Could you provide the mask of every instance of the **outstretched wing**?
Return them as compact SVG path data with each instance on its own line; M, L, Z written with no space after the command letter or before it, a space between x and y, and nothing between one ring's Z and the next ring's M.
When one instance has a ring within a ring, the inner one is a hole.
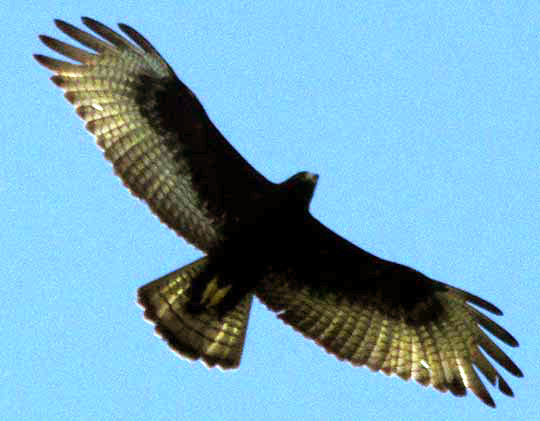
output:
M397 375L406 380L412 378L424 385L431 385L442 392L449 391L461 397L469 389L488 405L495 406L494 402L475 370L481 373L504 394L514 396L511 388L484 353L490 357L512 374L519 377L523 374L514 363L490 338L482 328L510 346L519 346L512 335L475 308L472 304L495 314L503 314L495 306L480 298L464 291L430 279L413 269L377 258L358 248L312 219L306 234L303 250L286 261L280 269L271 271L255 293L259 299L278 314L279 318L339 358L355 365L365 365L372 370Z
M54 21L60 30L89 49L84 50L47 36L39 37L45 45L75 62L63 61L41 55L35 55L37 61L55 73L51 80L65 91L65 96L76 108L77 113L85 120L87 129L94 134L107 159L111 161L116 172L132 193L145 201L164 223L202 250L207 251L219 245L224 240L224 228L248 208L246 204L268 191L273 185L247 163L224 138L212 123L197 98L176 76L170 67L148 41L131 27L120 23L120 28L136 45L97 21L83 17L84 24L104 39L96 37L60 20Z

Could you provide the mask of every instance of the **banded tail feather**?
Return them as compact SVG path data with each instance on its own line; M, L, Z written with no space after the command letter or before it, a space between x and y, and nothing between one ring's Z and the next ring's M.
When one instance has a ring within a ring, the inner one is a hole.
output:
M235 307L221 315L217 307L212 305L220 296L219 290L213 289L215 295L209 299L208 294L212 292L212 286L216 284L211 278L205 289L209 291L205 296L207 305L203 311L193 311L191 302L194 283L202 282L208 267L208 258L204 257L192 263L143 286L138 291L138 302L145 310L144 315L147 320L155 324L155 330L179 355L192 360L201 359L209 368L217 365L224 369L236 368L240 364L246 333L253 294L249 293L242 298Z

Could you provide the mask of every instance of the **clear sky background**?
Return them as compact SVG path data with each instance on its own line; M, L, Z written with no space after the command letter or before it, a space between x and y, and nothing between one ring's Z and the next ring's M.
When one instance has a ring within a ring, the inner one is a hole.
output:
M538 351L540 347L538 314L540 261L540 2L424 2L241 2L164 1L130 2L47 2L29 6L10 0L0 3L2 57L0 123L0 171L1 293L0 410L3 419L133 419L162 420L321 419L530 420L540 418ZM59 90L48 79L51 74L32 60L31 53L49 53L36 37L43 33L64 39L51 20L58 17L78 25L85 14L112 26L121 21L134 26L152 42L204 104L214 122L237 149L270 180L279 182L301 169L321 174L311 209L313 214L338 233L379 256L415 267L430 276L476 293L502 308L506 315L496 319L519 339L521 348L506 350L526 374L522 380L507 376L517 398L509 399L490 386L498 409L489 409L471 394L461 399L340 362L280 322L260 302L253 306L241 369L227 373L177 358L142 318L142 311L134 302L137 287L194 260L201 254L165 227L124 188Z

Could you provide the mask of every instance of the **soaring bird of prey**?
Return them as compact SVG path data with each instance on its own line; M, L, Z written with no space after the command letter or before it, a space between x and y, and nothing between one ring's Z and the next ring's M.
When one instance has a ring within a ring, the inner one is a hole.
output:
M255 296L285 322L341 360L387 373L463 397L469 389L487 405L496 406L478 373L508 397L514 394L489 357L516 377L523 373L487 333L516 348L517 339L478 309L500 315L502 311L482 298L433 279L409 267L378 258L337 235L312 216L309 210L318 175L302 171L279 184L271 182L254 169L228 142L210 120L201 103L144 36L126 24L118 25L127 38L95 20L83 18L83 22L96 36L58 19L54 22L61 31L87 48L83 49L44 35L39 37L44 44L72 61L34 55L38 62L55 73L51 81L64 90L66 99L72 103L126 187L146 203L161 221L204 253L202 258L139 288L138 300L159 335L181 356L201 360L209 367L235 368L240 364L252 300Z

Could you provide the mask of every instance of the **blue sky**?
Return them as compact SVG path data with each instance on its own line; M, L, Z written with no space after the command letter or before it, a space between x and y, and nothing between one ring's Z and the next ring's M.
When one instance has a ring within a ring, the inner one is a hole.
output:
M510 2L430 2L421 6L414 2L284 2L276 6L266 2L95 2L91 5L52 1L32 6L9 0L0 5L3 20L0 124L4 140L0 145L1 255L4 267L0 274L2 351L0 357L0 409L4 419L201 419L210 420L269 419L534 419L540 412L538 350L540 346L538 319L540 250L540 4L532 1L509 7ZM277 182L302 169L321 174L311 209L326 225L372 253L416 268L430 276L478 294L502 308L506 315L496 319L520 340L520 349L504 348L525 372L523 380L506 376L517 397L512 400L489 388L499 407L493 411L471 395L461 399L338 361L284 325L259 302L253 307L241 369L227 373L178 359L154 333L134 301L137 287L192 261L201 254L165 227L122 187L79 119L30 54L48 52L36 37L42 33L61 37L51 20L58 17L78 25L83 14L112 26L121 21L134 26L152 42L204 104L214 122L237 149L268 178Z

